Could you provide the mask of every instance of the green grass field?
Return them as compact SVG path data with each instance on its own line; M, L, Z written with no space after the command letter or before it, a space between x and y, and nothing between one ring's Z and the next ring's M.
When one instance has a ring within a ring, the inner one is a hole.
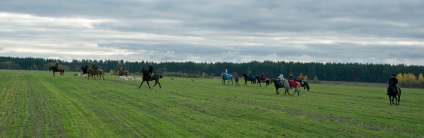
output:
M199 79L172 77L165 76L161 79L162 89L157 86L153 89L148 89L146 83L138 90L140 83L135 81L123 82L119 81L115 75L105 75L106 80L96 80L74 77L72 72L65 72L65 76L52 76L51 72L43 71L0 70L0 137L424 137L424 89L413 89L403 88L400 106L390 106L384 87L322 84L311 84L311 90L301 92L300 96L293 96L275 95L275 87L246 86L222 85L220 79Z

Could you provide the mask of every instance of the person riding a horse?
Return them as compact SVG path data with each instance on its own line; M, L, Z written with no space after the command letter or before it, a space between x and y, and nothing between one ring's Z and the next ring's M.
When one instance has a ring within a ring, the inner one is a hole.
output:
M300 75L298 76L298 80L302 85L303 83L303 74L301 72Z
M397 80L396 75L392 74L393 75L389 78L388 82L389 88L390 89L397 91L395 92L398 93L398 87L397 86L398 82L398 78ZM389 91L388 91L386 95L389 95Z
M152 64L149 64L148 69L148 71L150 75L151 77L153 73L153 69Z
M143 76L147 76L149 77L148 81L149 80L152 78L149 71L144 68L146 67L142 67L141 72L143 75Z
M291 71L289 74L289 80L293 80L294 78L293 73Z
M52 69L54 71L58 71L58 63L57 61Z
M92 67L93 68L95 73L97 74L98 72L98 68L96 64L93 64Z
M282 83L283 85L284 76L285 75L281 74L277 77L279 80L281 85Z
M260 79L261 81L265 81L266 79L265 75L263 74L265 73L262 73Z

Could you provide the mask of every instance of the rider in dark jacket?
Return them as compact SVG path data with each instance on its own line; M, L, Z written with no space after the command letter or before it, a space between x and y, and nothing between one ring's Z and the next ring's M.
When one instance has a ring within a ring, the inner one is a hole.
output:
M153 73L153 68L151 64L149 64L148 69L149 74L152 75Z
M392 75L389 79L388 81L389 89L395 89L396 92L398 92L398 86L397 88L398 80L396 77L396 75L392 74ZM390 94L389 93L389 92L388 90L386 95Z

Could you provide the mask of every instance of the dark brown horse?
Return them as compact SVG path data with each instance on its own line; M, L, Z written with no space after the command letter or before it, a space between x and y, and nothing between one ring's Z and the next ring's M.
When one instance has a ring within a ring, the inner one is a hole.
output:
M152 87L155 87L158 83L160 88L161 88L161 85L159 81L160 78L164 78L163 77L162 75L158 75L156 74L151 76L148 71L143 68L140 72L143 74L142 81L139 87L139 89L140 89L143 83L146 82L150 90L150 88L151 88L149 84L149 80L150 81L154 80L155 81L155 85Z
M118 72L119 77L120 76L124 76L124 74L126 78L129 74L130 73L126 70L123 70L122 67L119 67L117 68Z
M53 71L53 76L55 76L55 72L60 72L60 76L64 76L64 70L65 69L54 66L50 66L49 69L49 71Z
M104 77L104 71L100 69L96 70L90 67L87 69L88 74L88 78L87 76L88 80L90 77L93 77L94 80L97 75L99 78L100 79L104 78L102 79L105 80Z
M389 98L390 105L399 105L400 102L401 90L398 86L397 88L393 86L389 86L387 89Z

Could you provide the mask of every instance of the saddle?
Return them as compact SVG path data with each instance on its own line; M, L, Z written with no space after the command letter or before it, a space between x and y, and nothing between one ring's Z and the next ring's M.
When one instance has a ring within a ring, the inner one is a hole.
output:
M292 87L297 87L298 83L297 82L293 80L289 80L289 85Z
M389 91L390 89L389 94L396 94L394 93L399 94L399 91L397 87L395 86L389 86L388 90L389 88Z

